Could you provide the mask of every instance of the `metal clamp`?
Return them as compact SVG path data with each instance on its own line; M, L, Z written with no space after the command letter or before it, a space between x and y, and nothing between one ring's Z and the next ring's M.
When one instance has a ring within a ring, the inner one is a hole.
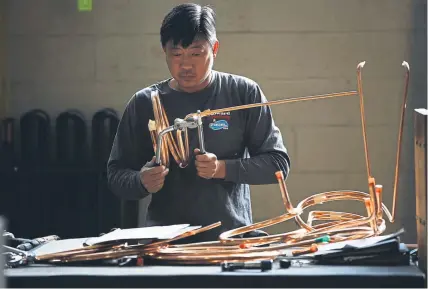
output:
M187 129L193 129L198 128L198 134L199 140L200 150L202 154L206 153L205 148L203 132L203 124L202 119L200 115L201 112L198 110L196 115L185 119L178 118L174 120L174 124L168 127L163 130L158 134L156 142L157 142L156 147L155 162L156 166L161 164L161 148L164 135L170 132L179 130L183 131Z

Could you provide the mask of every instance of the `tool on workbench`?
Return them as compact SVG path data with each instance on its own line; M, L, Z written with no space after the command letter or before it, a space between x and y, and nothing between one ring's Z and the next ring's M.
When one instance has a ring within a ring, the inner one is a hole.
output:
M279 267L282 269L289 269L287 268L291 267L291 260L287 259L280 259L279 262Z
M51 241L59 240L60 239L58 236L54 235L48 235L50 236L41 237L29 240L17 246L17 248L21 250L26 251L30 250L36 247Z
M21 238L16 238L13 233L5 231L3 234L3 236L7 242L7 240L21 242L16 248L23 251L28 251L36 247L51 241L57 240L61 239L56 235L50 235L33 239Z
M236 270L245 269L252 269L261 270L262 272L271 270L273 265L273 260L269 259L270 260L265 260L253 262L225 262L221 263L221 268L223 272L231 272Z
M33 253L24 251L9 246L3 245L3 254L5 258L5 267L13 268L21 266L27 265L34 262L35 260L35 256Z
M27 251L37 246L48 242L58 236L49 236L40 238L32 239L16 238L13 233L7 231L3 231L2 236L4 238L4 242L11 241L24 242L16 248L6 245L1 246L3 247L4 267L9 268L13 268L26 265L35 261L35 255Z

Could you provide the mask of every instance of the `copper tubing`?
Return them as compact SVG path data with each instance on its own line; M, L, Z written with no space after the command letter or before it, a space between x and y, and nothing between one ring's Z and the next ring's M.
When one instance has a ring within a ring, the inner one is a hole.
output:
M189 147L187 130L184 130L184 136L185 140L183 144L183 132L179 131L175 131L175 138L172 132L167 133L163 138L161 149L161 163L167 167L169 167L169 154L171 153L175 161L179 166L183 168L187 166L189 155ZM170 126L165 110L161 103L158 91L153 91L151 97L156 127L155 132L153 136L156 140L160 132L166 128ZM153 121L154 120L149 120L149 126ZM156 151L156 146L154 146L154 151Z
M373 213L373 208L372 203L370 198L364 198L364 201L366 209L368 216L372 215ZM372 229L374 229L376 225L374 224L375 220L371 220L373 221L370 221L370 225Z
M369 179L372 177L371 172L369 156L368 149L367 137L366 128L365 114L364 103L364 99L362 81L361 71L365 64L365 61L361 62L357 65L357 86L360 103L360 113L362 128L363 141L364 145L365 160L366 164L367 178Z
M99 244L101 245L96 245L84 247L77 249L69 250L58 253L52 253L41 255L36 256L35 259L41 261L42 261L59 258L63 258L75 255L80 253L84 253L88 254L98 252L98 251L103 249L110 248L111 246L107 244Z
M246 109L259 107L264 106L270 106L279 104L283 104L297 102L312 100L315 100L331 98L346 96L350 96L357 95L357 91L345 91L347 92L342 92L326 94L300 97L283 99L281 100L270 101L263 103L259 103L249 104L231 107L219 109L211 110L206 110L200 113L200 117L204 117L220 113ZM187 115L185 119L192 117L196 114L194 113Z
M383 186L378 184L375 186L375 190L377 205L377 210L376 215L377 213L377 219L382 219L382 196Z
M206 116L217 113L222 112L276 104L359 94L362 130L368 182L368 193L350 190L341 190L319 193L308 197L299 202L296 207L292 205L282 171L275 174L277 178L284 205L285 213L276 217L221 233L217 241L172 245L172 241L190 236L217 227L221 223L216 223L181 235L171 240L164 240L147 245L127 246L119 246L103 252L93 253L93 251L81 252L77 255L64 255L54 260L64 262L119 257L135 254L155 259L166 260L172 263L185 264L217 264L224 261L253 261L267 259L273 259L289 251L310 252L315 248L322 249L323 243L317 243L317 239L326 235L330 236L330 242L335 242L360 239L382 234L386 228L385 221L382 217L382 210L390 221L394 220L398 174L399 151L397 155L396 175L394 190L392 216L382 201L382 186L377 183L371 174L366 132L366 127L361 72L364 62L357 65L357 78L358 88L357 92L346 92L312 96L253 104L202 112L200 116ZM309 212L306 223L302 217L303 212L310 207L333 201L355 201L363 203L367 212L367 216L362 216L354 213L316 210ZM296 230L268 236L248 238L242 238L237 236L257 229L261 229L293 219L300 226ZM178 146L170 133L162 149L167 155L170 151L175 160L182 163L188 156L187 134L184 136L177 134ZM155 95L153 99L156 128L157 134L169 125L159 98ZM398 141L400 150L404 113L403 107ZM407 96L408 73L406 79L404 107ZM161 161L165 160L164 154Z
M150 120L148 124L148 128L152 142L152 143L154 150L155 152L157 148L156 130L156 126L155 121L151 120Z
M219 243L212 243L208 246L199 243L193 244L171 246L160 248L147 254L152 258L173 261L181 263L216 263L226 260L254 260L254 258L271 258L283 254L286 249L301 247L306 248L312 245L317 237L327 234L333 237L333 240L340 241L371 236L376 235L371 227L364 226L362 225L375 219L372 212L369 217L364 217L353 214L332 214L335 220L341 215L346 216L345 221L341 223L334 222L334 226L313 226L313 231L309 232L303 229L299 229L291 232L263 237L255 238L239 238L233 239L228 236L248 231L249 228L254 229L269 226L280 221L272 219L245 227L220 234ZM302 201L296 208L296 212L301 212L306 208L312 205L316 205L318 200L322 200L325 202L337 200L355 200L364 201L364 199L370 200L370 196L366 193L354 191L333 191L312 196ZM270 244L270 247L254 247L261 244ZM246 243L251 245L246 247L238 246L242 243ZM324 214L323 219L327 220L329 218ZM291 218L282 218L285 220Z
M181 132L176 132L176 138L174 138L172 132L167 133L164 137L163 144L161 149L162 155L162 164L168 166L169 157L169 153L171 153L175 161L181 167L186 167L189 157L189 146L187 133L187 129L183 138ZM213 110L207 110L202 112L190 114L184 118L187 119L196 115L199 117L204 117L219 113L265 106L273 106L271 105L290 103L311 100L332 98L337 97L357 95L357 91L346 91L348 92L343 92L319 95L308 96L293 98L279 100L262 103L257 103L219 109ZM155 139L163 129L169 127L169 123L164 108L161 103L158 91L153 91L151 96L156 126L156 132Z
M377 213L378 209L377 206L378 202L376 198L375 189L375 180L372 176L370 179L369 177L369 185L370 205L370 210L371 214L373 217L370 223L372 223L371 224L373 231L377 233Z
M301 256L299 255L314 253L318 251L318 246L316 244L312 244L309 248L300 250L293 251L292 254L294 256Z
M398 185L400 163L400 159L402 146L402 139L404 124L405 115L407 99L410 73L410 69L409 65L406 61L402 61L402 65L405 69L405 76L404 93L403 100L401 108L401 115L399 129L397 145L396 159L395 170L394 183L393 194L392 209L392 213L389 219L392 224L395 220L396 204Z
M371 174L370 162L367 139L363 90L361 72L365 62L360 62L357 67L357 82L358 86L357 93L359 95L361 120L366 167L369 187L369 193L353 191L342 191L321 193L310 197L300 202L295 209L289 199L286 187L279 176L279 184L285 208L287 213L283 215L247 226L225 232L219 236L219 242L225 245L236 246L240 243L245 243L249 246L242 246L238 248L250 248L264 242L268 243L283 242L295 246L299 246L305 237L323 234L331 234L333 240L342 240L366 237L381 234L385 229L385 223L382 217L382 209L387 212L386 206L382 204L380 187ZM367 218L356 214L340 212L323 212L309 213L308 222L304 222L300 214L307 208L314 205L337 200L356 200L364 203L368 214ZM256 238L232 238L232 237L249 231L266 227L291 219L293 214L297 224L302 228L292 232ZM203 117L217 113L261 106L315 99L351 95L355 95L355 91L342 93L306 97L268 102L263 104L253 104L215 110L207 110L199 114ZM204 245L190 244L185 247L170 247L171 251L163 250L151 256L164 258L168 256L172 259L182 261L191 259L186 258L186 253L190 254L195 246L204 251ZM217 244L211 244L208 250L227 250ZM206 258L214 257L214 252L210 255L201 255L200 258L208 262ZM312 221L331 221L313 226ZM172 250L181 256L180 258L174 255L168 255ZM241 252L241 258L246 254ZM278 172L277 177L282 173ZM191 114L186 117L194 116ZM237 246L234 250L238 250Z
M275 174L280 187L281 195L283 200L284 206L285 207L287 212L290 213L295 213L295 210L290 200L286 184L283 172L281 171L279 171Z

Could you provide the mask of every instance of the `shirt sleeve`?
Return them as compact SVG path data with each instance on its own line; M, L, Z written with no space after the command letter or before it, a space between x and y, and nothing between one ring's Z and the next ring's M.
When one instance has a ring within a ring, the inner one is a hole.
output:
M107 163L107 174L108 184L112 192L122 199L129 200L137 200L147 197L150 193L145 189L140 180L139 171L144 164L153 157L148 154L149 148L145 148L147 142L143 140L149 134L143 128L138 119L137 108L137 99L135 94L127 104L118 126L117 132L113 142L109 159Z
M244 184L256 185L277 183L275 171L283 171L284 177L288 176L290 168L290 159L280 131L274 122L270 106L263 106L261 107L247 109L247 118L245 130L245 141L249 156L248 158L233 159L225 160L226 170L226 174L225 181L227 181ZM267 100L258 84L254 84L248 93L248 98L251 103L265 103Z

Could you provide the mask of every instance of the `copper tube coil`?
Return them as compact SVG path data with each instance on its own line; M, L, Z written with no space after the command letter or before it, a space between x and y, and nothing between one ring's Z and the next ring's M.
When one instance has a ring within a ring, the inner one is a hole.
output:
M244 243L251 245L276 242L284 242L298 247L304 236L327 234L331 235L332 239L337 241L342 240L363 238L383 233L385 229L385 222L382 218L382 209L390 220L394 218L382 202L379 186L371 174L370 162L366 132L366 126L361 71L366 62L361 62L357 67L357 93L351 92L291 99L269 102L265 104L254 104L216 110L209 110L202 112L201 117L223 112L260 106L314 99L358 94L360 99L360 110L364 149L369 188L369 193L354 191L336 191L323 193L312 196L300 202L296 208L292 206L283 183L279 182L281 192L286 210L288 213L265 221L225 232L218 237L221 244L233 246L238 250L237 244ZM181 256L180 261L190 260L186 253L200 252L200 262L208 262L217 260L213 256L221 255L222 250L230 252L230 248L221 247L205 244L190 244L184 247L168 247L160 250L156 256L169 259L177 260L177 256L165 255L172 250ZM365 203L368 214L367 218L356 214L341 212L327 212L317 211L309 214L307 223L301 219L301 212L311 206L337 200L355 200ZM292 218L290 212L294 212L294 217L301 229L292 232L257 238L231 238L243 233L273 225ZM316 226L312 225L312 221L330 221ZM246 253L237 253L242 259ZM202 254L206 251L211 252L210 254ZM196 257L191 262L197 262ZM405 83L407 89L408 78ZM230 254L222 258L234 255ZM186 117L195 115L191 114ZM269 250L265 248L261 250Z
M98 258L110 258L136 254L155 259L166 260L173 264L216 264L226 261L251 261L271 259L284 254L291 249L307 250L315 243L321 250L324 244L317 243L317 239L326 235L330 236L330 242L336 242L360 239L382 234L386 228L386 222L382 217L384 212L390 222L394 222L399 165L403 119L409 79L408 65L405 61L402 65L407 68L404 97L398 142L397 161L395 175L392 215L382 201L382 187L376 183L374 178L371 174L370 161L368 150L361 71L366 62L361 62L357 67L357 91L346 92L312 96L281 100L206 111L199 114L203 117L221 112L309 100L354 95L358 95L360 100L360 110L364 150L368 182L368 193L350 190L341 190L319 193L306 198L299 202L297 206L292 205L282 171L276 174L286 213L276 217L222 233L216 241L175 245L171 245L172 241L202 232L217 227L221 223L216 223L181 235L174 239L161 241L146 245L118 247L108 251L96 253L90 251L76 255L69 255L61 259L63 261L90 260ZM169 132L162 147L162 162L169 160L169 152L173 155L175 161L181 164L188 159L188 141L187 134L176 134L176 139ZM358 201L364 203L368 216L361 216L355 213L316 210L310 211L306 222L302 219L302 213L310 207L333 201ZM235 237L241 234L274 225L291 219L295 220L299 228L293 231L268 236L249 238ZM156 135L169 125L158 95L153 95L152 99L156 125ZM190 113L186 118L195 115ZM259 245L269 245L264 248ZM317 225L313 222L322 222Z
M195 262L199 261L208 262L215 262L219 256L222 261L229 258L243 258L262 257L257 253L261 253L265 257L275 257L284 253L278 250L299 246L310 245L314 243L314 239L304 240L307 238L316 238L325 233L324 230L316 232L306 233L301 230L295 230L297 231L276 235L282 237L284 244L271 244L269 248L261 247L253 247L243 250L237 246L213 247L208 249L203 247L193 247L189 244L185 249L184 247L172 246L160 249L157 253L152 253L148 255L155 258L160 258L164 260L185 260ZM342 234L340 240L351 239L354 234L362 230L366 234L359 234L359 237L370 236L374 234L370 227L347 228L342 224L342 229L337 226L328 233L333 234L337 233ZM236 239L237 242L260 240L262 239L271 241L272 235L266 237L256 238ZM359 200L369 199L367 194L360 192L355 192L354 196ZM326 201L332 201L332 196L326 195ZM370 218L363 218L365 222L370 221ZM287 241L286 235L293 237ZM308 205L315 202L306 201ZM350 233L347 237L345 233ZM353 225L359 225L355 223ZM272 252L268 254L264 253Z
M388 217L388 212L386 207L381 201L379 191L376 187L375 179L371 176L370 163L366 133L366 127L361 75L361 70L365 62L361 62L357 67L358 87L358 94L360 97L360 108L366 165L369 187L369 193L353 191L342 191L322 193L308 198L300 202L298 206L294 209L289 200L285 185L279 180L280 188L287 214L251 225L228 231L220 235L219 239L222 244L235 245L241 243L254 244L259 244L277 242L288 242L295 246L299 245L299 238L310 235L327 233L333 235L333 240L342 240L360 238L381 234L385 229L385 222L379 213L384 209ZM336 200L356 200L364 203L368 212L368 217L363 217L356 214L336 212L323 212L319 211L308 216L309 222L305 223L301 217L301 212L310 206ZM291 211L295 213L295 218L300 227L304 229L277 235L255 238L232 238L233 236L257 229L263 228L293 218L289 215ZM190 254L193 250L194 254L205 252L200 258L208 262L207 259L222 253L222 249L230 252L227 256L233 256L228 248L212 246L208 248L201 245L198 250L190 245L186 247L175 247L174 252L177 254L182 254L180 260L189 260L190 257L186 255L186 252ZM204 116L221 112L254 107L260 104L243 106L219 110L207 111L200 113ZM311 225L314 220L334 221L315 226ZM168 248L161 250L163 258L171 257L172 259L177 260L174 256L164 254ZM364 234L356 234L357 232L363 230ZM239 252L241 258L245 253ZM194 262L198 261L193 259Z
M240 260L253 260L257 258L267 259L268 258L274 258L286 254L287 250L292 249L304 249L311 246L315 242L315 238L299 241L298 239L296 242L272 244L268 247L251 247L244 249L238 247L232 248L225 247L217 248L212 248L208 250L204 250L203 248L190 248L188 247L184 250L181 248L168 247L159 249L159 252L146 254L152 258L172 261L189 262L194 264L209 263L217 263L221 261ZM357 234L362 237L372 236L371 231L366 234ZM353 235L363 228L359 228L352 232ZM318 247L322 247L321 243Z
M189 147L187 130L184 130L184 136L185 140L183 144L183 137L181 131L176 131L175 135L171 132L167 133L164 137L161 147L161 156L162 164L169 168L169 154L170 152L175 161L179 166L183 168L187 166L189 155ZM156 138L163 129L169 127L169 122L164 108L161 103L159 95L157 91L153 91L151 97L152 103L156 126ZM154 145L154 149L156 152L156 148ZM149 119L149 124L151 121Z
M67 257L53 259L52 262L64 262L83 261L110 258L117 258L132 255L138 255L147 256L156 259L196 264L201 263L206 263L215 264L227 260L240 260L240 261L272 258L284 254L284 249L297 248L304 248L313 244L316 238L325 235L324 229L318 229L318 226L313 226L314 231L310 232L300 229L295 231L277 235L279 243L273 243L268 247L250 247L245 249L241 249L238 244L255 238L240 239L234 244L226 244L219 242L214 242L201 244L173 245L167 245L173 240L169 240L152 244L148 246L140 245L124 248L119 246L114 250L94 253L92 252L72 255ZM336 225L327 232L331 237L337 236L336 241L355 239L355 235L359 238L371 236L375 234L370 226L363 227L358 224L354 223L356 227L346 226L342 223L340 228L335 221ZM298 207L303 207L318 204L313 201L321 195L325 196L324 201L343 200L347 198L342 195L338 192L321 193L316 196L312 196L299 203ZM346 195L348 199L365 200L370 204L370 199L368 194L362 192L352 191ZM182 235L191 235L219 225L219 222L209 226ZM271 243L273 241L266 237L262 237L257 239L259 244L263 244L263 241ZM367 222L370 218L360 217ZM384 226L380 226L382 231Z

